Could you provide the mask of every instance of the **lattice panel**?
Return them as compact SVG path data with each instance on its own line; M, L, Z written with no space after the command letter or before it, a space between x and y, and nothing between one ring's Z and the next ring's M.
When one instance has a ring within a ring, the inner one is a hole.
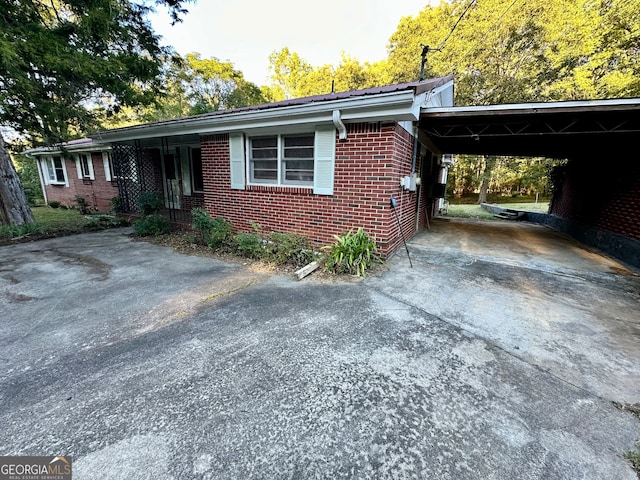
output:
M120 198L120 207L123 213L135 213L138 209L138 202L141 192L152 191L158 191L155 180L155 172L152 160L146 152L138 145L112 144L112 154L114 170L115 177L116 175Z

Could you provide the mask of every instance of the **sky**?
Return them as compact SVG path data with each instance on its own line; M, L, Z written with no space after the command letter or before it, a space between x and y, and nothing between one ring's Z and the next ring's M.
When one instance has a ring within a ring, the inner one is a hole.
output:
M260 86L268 83L268 58L271 53L286 47L314 66L329 64L337 65L343 52L363 62L374 62L386 58L388 40L395 31L402 17L417 15L431 0L323 0L317 3L294 0L199 0L185 5L190 12L183 17L183 22L172 26L168 15L161 9L150 17L154 30L162 37L161 44L173 47L181 55L198 51L204 58L215 57L223 61L231 61L236 69L242 71L246 79ZM416 52L416 61L419 62L420 52Z

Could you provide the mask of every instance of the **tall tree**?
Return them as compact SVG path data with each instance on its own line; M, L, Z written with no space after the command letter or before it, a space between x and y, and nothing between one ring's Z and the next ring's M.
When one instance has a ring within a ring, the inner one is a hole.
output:
M269 69L271 72L271 79L274 84L271 91L275 100L279 100L290 99L296 97L296 90L301 79L311 72L313 68L310 64L301 58L296 52L291 52L286 46L279 51L274 51L269 57Z
M616 97L638 95L640 91L638 48L640 44L640 0L610 0L599 2L588 0L530 0L523 2L508 0L485 0L478 2L467 0L453 0L434 7L428 6L415 16L403 18L389 41L389 68L397 82L418 79L421 52L424 44L432 47L427 56L427 76L456 75L456 103L461 105Z
M162 58L169 53L160 43L147 18L154 4L126 0L0 0L0 124L30 138L33 144L61 142L96 122L96 118L87 107L98 104L108 104L110 108L149 102L161 86L158 81ZM34 220L3 139L0 143L0 223L23 224ZM190 0L155 0L155 5L167 6L175 23L186 11L182 5Z

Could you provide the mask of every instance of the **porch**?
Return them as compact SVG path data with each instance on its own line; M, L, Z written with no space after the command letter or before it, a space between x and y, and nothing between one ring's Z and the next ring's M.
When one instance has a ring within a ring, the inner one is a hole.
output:
M179 226L191 225L192 216L191 212L195 208L204 206L204 188L202 178L202 163L198 137L174 144L164 139L157 143L136 141L129 143L116 143L112 145L112 155L115 181L117 182L119 195L119 211L134 216L139 214L140 202L149 193L157 194L162 200L161 214L171 222Z

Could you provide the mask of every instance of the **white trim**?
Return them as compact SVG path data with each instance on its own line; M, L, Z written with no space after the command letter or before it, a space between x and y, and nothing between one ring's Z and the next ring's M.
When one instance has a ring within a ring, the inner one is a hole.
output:
M319 124L333 124L333 110L340 110L342 121L357 120L361 122L385 120L392 121L408 120L416 122L419 118L415 106L413 89L403 91L344 99L270 108L262 110L252 110L198 117L193 117L151 124L129 127L123 129L98 132L93 138L98 142L111 142L160 137L174 135L207 134L224 132L229 133L269 127L285 127L289 125L309 125L311 131Z
M76 164L78 179L85 180L95 180L95 176L94 171L92 154L89 152L80 152L75 155L76 160ZM88 175L84 175L81 157L84 155L87 159L87 163Z
M41 190L43 194L43 198L45 205L47 202L47 195L45 185L46 187L46 185L43 173L43 169L40 158L36 158L36 165L38 170L40 183L41 187Z
M191 155L190 148L186 146L182 146L175 149L178 154L180 159L181 174L182 188L182 195L187 196L192 196L192 183L191 176L192 178L191 165Z
M426 113L454 113L458 115L466 113L507 111L511 112L524 113L535 112L540 110L549 111L566 111L578 108L611 107L620 107L624 106L635 107L640 107L640 98L632 98L630 99L618 99L575 101L549 102L528 103L495 105L473 106L428 107L421 109Z
M246 181L245 176L246 171L245 166L246 159L245 152L245 141L241 133L230 134L229 137L230 185L232 189L245 190Z
M321 195L333 195L335 172L336 129L332 126L331 128L316 129L314 137L314 175L313 188L314 194Z
M106 181L110 182L111 180L115 178L112 173L109 161L110 152L106 151L102 151L103 166L104 170L105 176Z
M286 181L285 179L286 169L285 171L286 160L284 154L284 137L301 136L313 136L314 157L301 160L313 160L314 164L314 174L315 172L315 163L316 157L315 153L316 145L316 131L305 131L293 133L287 132L275 133L267 135L258 134L252 135L247 135L246 146L246 157L247 185L257 186L278 187L309 188L314 188L314 181ZM251 165L251 160L262 160L260 159L252 159L252 140L265 137L276 137L277 141L276 147L277 153L276 159L277 173L275 182L272 180L259 181L254 179L252 174ZM335 132L335 127L331 126L332 131Z
M47 155L45 156L41 156L39 160L44 164L42 168L45 175L45 185L49 185L62 186L69 187L68 174L66 168L66 162L65 158L60 155ZM58 181L55 171L56 170L54 160L54 156L60 159L64 180L65 181ZM57 179L51 180L49 177L49 164L53 169L54 176Z

